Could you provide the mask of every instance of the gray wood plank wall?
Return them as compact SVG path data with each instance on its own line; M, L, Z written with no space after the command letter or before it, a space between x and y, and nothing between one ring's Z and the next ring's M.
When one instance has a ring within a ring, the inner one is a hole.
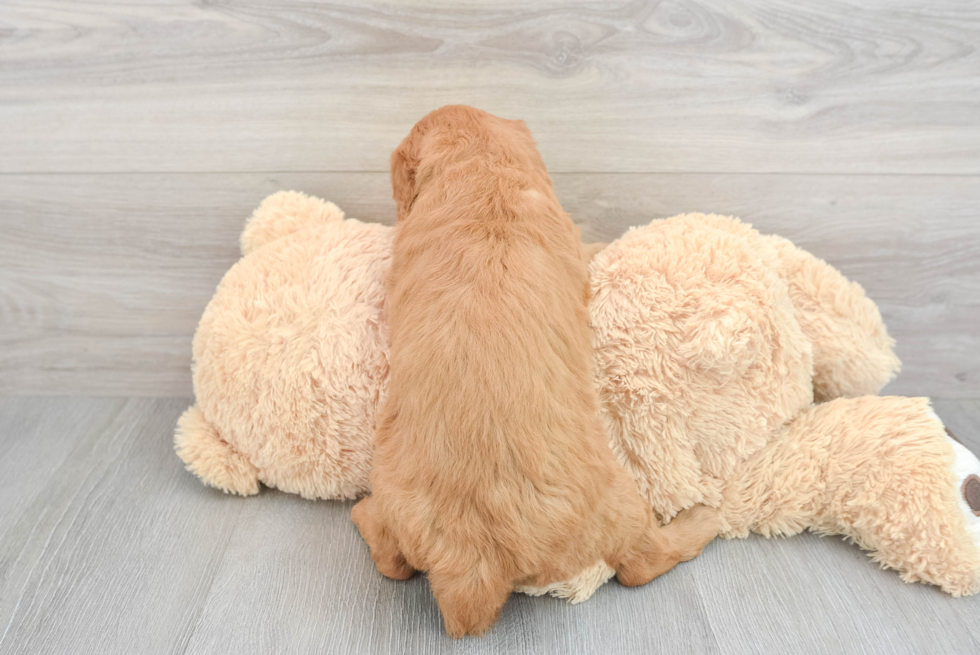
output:
M190 340L197 320L222 273L236 258L237 235L245 218L264 194L294 187L335 200L353 216L391 223L393 210L385 172L389 153L418 117L445 103L464 102L528 122L555 177L560 198L590 238L610 239L630 225L688 210L739 215L765 231L782 233L840 268L878 300L906 366L891 392L953 398L980 397L980 31L980 4L953 0L887 0L799 3L788 0L604 2L434 2L392 3L255 0L191 3L8 0L0 6L0 394L189 395Z

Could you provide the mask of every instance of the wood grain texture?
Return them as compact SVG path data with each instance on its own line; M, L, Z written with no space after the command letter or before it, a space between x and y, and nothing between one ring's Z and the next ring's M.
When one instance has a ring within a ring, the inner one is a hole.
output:
M699 557L649 585L631 590L609 582L584 604L572 606L555 599L512 596L497 626L484 638L455 642L444 636L437 607L424 576L397 583L379 576L349 516L351 502L312 502L267 489L250 499L227 496L206 488L182 468L171 447L173 425L189 399L126 400L122 399L0 398L0 536L0 653L83 653L339 653L346 654L515 653L801 653L968 653L980 651L980 596L954 600L932 587L903 584L895 572L878 570L861 551L837 538L820 538L807 534L788 539L716 541ZM935 408L950 428L975 452L980 452L980 401L940 401Z
M387 175L379 173L270 173L264 174L0 175L0 394L190 395L190 343L196 324L222 275L238 257L238 236L247 216L265 195L288 187L336 201L350 216L391 224L395 218ZM737 215L767 233L779 233L833 264L862 285L878 303L897 344L905 369L889 393L959 398L980 397L980 176L856 176L661 174L555 174L558 197L590 240L611 240L631 226L690 210Z
M0 597L0 653L91 653L182 652L189 639L242 506L219 493L189 486L171 445L175 419L187 405L187 400L151 400L5 399L0 402L0 425L5 431L19 424L31 424L38 413L46 415L31 434L3 434L3 474L13 473L41 487L22 503L0 494L0 514L7 526L0 525L0 570L3 576Z
M528 121L553 172L980 173L980 5L960 0L843 0L815 3L775 0L586 1L573 4L321 2L291 0L141 1L7 0L0 11L0 172L189 171L384 171L390 151L418 118L442 104L465 103Z
M197 321L221 276L236 259L243 220L266 194L291 187L334 200L352 216L391 224L394 214L386 172L389 153L419 117L442 104L463 102L528 122L554 175L559 197L591 240L612 240L628 226L690 210L738 215L765 232L779 233L838 267L877 300L906 366L889 393L980 398L980 5L960 0L837 0L810 4L785 0L663 0L556 2L438 0L386 3L351 0L128 0L8 0L0 4L0 394L190 395L190 342ZM0 653L336 653L883 652L980 652L980 597L952 600L931 587L906 585L837 538L714 542L703 556L639 590L608 584L580 607L547 598L512 597L494 631L483 640L449 641L424 577L397 584L380 577L348 516L350 503L314 503L270 490L244 500L208 490L182 468L171 448L173 425L189 399L0 397ZM980 453L980 401L944 400L936 410L961 440Z

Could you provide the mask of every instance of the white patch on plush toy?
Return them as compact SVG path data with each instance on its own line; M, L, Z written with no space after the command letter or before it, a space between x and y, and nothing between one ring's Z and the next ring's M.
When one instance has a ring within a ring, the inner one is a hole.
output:
M947 437L952 445L955 455L953 470L956 480L956 493L960 507L966 519L967 529L970 533L975 544L980 548L980 516L976 515L965 499L963 487L969 477L973 476L980 477L980 462L975 455L960 443L951 438Z
M549 594L557 598L567 599L570 604L577 604L589 599L594 592L615 574L615 570L611 568L603 561L599 561L593 566L569 580L550 584L544 587L532 587L519 585L515 586L515 591L532 596L538 596Z
M955 482L955 493L961 510L964 516L967 530L976 546L980 550L980 518L969 505L964 495L964 485L971 476L980 477L980 460L968 449L964 445L947 435L948 440L954 452L954 460L952 468ZM941 423L941 419L932 411L932 416Z

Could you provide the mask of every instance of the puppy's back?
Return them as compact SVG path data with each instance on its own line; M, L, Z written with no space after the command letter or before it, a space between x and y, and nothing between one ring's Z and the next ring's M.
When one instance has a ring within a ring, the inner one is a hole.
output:
M486 210L466 202L425 212L424 205L398 228L389 288L391 343L390 397L379 432L377 478L413 525L404 526L407 533L431 531L432 538L408 556L418 569L429 570L468 558L466 549L495 552L512 580L554 565L553 558L592 511L601 486L610 483L610 459L595 451L606 446L598 436L597 403L590 373L590 339L586 306L587 274L576 229L549 189L519 190L521 179L515 180L512 193L502 194L500 177L514 174L509 171L491 171L482 183L467 175L474 198L497 194ZM577 561L557 568L578 567Z
M543 164L524 125L466 108L447 108L420 121L392 157L392 178L399 219L387 289L390 360L389 396L379 419L372 477L373 496L360 502L351 512L381 572L399 579L425 569L451 636L481 632L491 625L514 585L538 587L569 579L604 560L625 584L643 584L701 549L716 533L716 527L682 527L683 548L677 551L660 532L631 479L612 457L597 416L598 401L592 384L587 273L577 229L560 207Z

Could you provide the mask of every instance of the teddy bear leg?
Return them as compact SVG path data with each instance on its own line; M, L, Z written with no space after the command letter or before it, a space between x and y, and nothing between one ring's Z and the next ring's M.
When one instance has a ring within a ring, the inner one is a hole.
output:
M954 458L952 468L955 490L960 508L966 522L967 529L978 549L980 549L980 458L962 444L950 430L944 427L949 443L953 450ZM941 423L941 419L933 413L934 420Z
M898 570L905 582L921 581L935 584L955 597L980 591L980 541L977 536L973 475L980 477L980 464L966 448L954 444L924 398L866 397L854 399L840 399L811 408L783 429L763 451L755 454L725 491L725 509L728 536L741 536L751 530L767 536L796 534L806 528L818 533L844 535L869 551L874 562Z
M896 483L905 486L897 498L891 497L884 503L886 522L878 526L877 513L869 513L871 520L863 520L860 512L855 514L854 527L874 535L867 541L876 551L875 560L897 569L905 582L920 581L936 584L953 596L971 595L980 591L980 462L971 451L951 437L940 419L929 407L927 399L901 399L909 406L909 422L929 421L914 433L919 442L907 446L911 452L911 468L899 468ZM903 529L907 539L894 538Z
M352 508L351 517L362 537L368 545L373 559L379 572L386 577L397 580L404 580L413 576L415 571L408 563L400 550L394 537L384 523L377 509L376 503L372 497L366 497L361 500Z
M185 411L178 421L175 433L175 451L184 462L188 470L198 476L206 485L214 487L225 492L244 496L257 494L259 490L259 473L256 467L222 438L195 404Z

